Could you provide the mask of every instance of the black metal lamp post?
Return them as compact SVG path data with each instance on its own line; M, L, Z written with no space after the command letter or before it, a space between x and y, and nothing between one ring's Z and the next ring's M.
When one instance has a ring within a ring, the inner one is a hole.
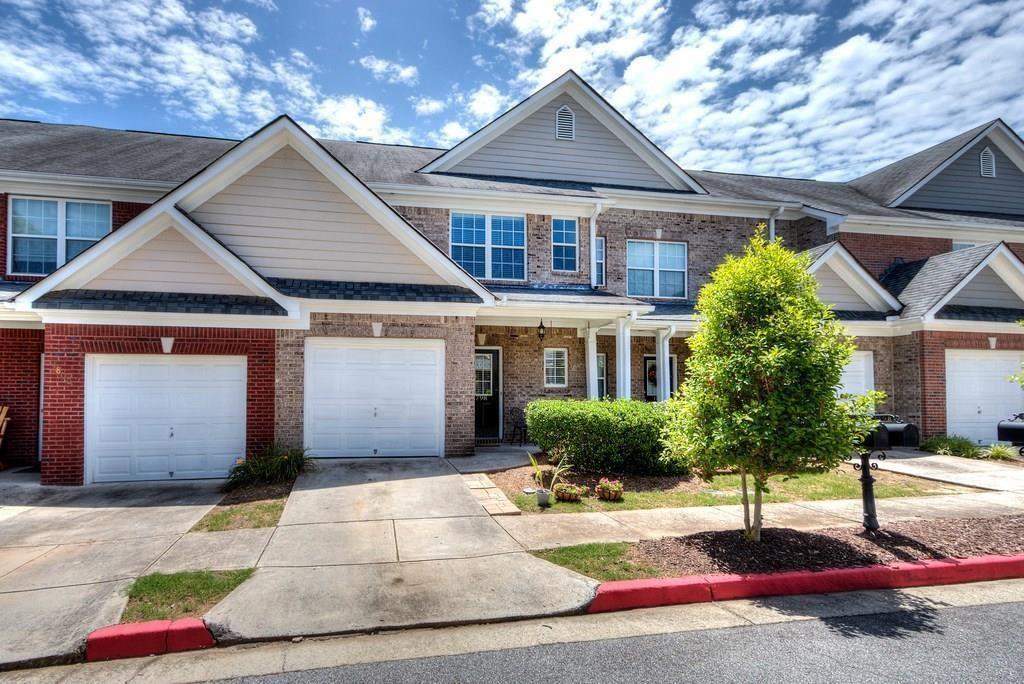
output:
M861 445L859 454L860 462L852 467L861 473L860 480L862 488L863 526L868 532L875 533L880 527L877 517L874 489L873 485L875 481L870 472L877 469L879 465L870 461L873 452L877 452L877 460L886 460L886 453L882 450L889 447L888 431L884 424L879 424L872 432L868 434Z

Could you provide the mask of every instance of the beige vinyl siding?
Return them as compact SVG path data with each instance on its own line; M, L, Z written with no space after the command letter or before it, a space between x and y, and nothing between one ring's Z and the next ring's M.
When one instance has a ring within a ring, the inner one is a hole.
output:
M949 303L955 305L1013 308L1024 308L1024 304L995 272L989 266L980 272L953 297Z
M672 187L632 150L600 123L569 95L562 95L533 114L453 167L451 172L473 174L561 180L664 189ZM568 105L575 114L575 140L560 140L555 138L555 113L562 105Z
M289 146L285 147L263 162L191 213L196 220L257 271L267 277L344 281L422 284L443 284L444 280Z
M818 294L822 302L832 305L836 310L855 311L869 311L873 308L845 282L838 275L829 265L823 265L814 273L819 285Z
M168 228L147 242L87 284L84 289L131 291L242 295L254 295L252 291L174 228Z
M985 212L1015 215L1024 215L1024 174L989 138L985 137L903 202L903 206L967 212ZM995 156L996 178L982 177L980 171L980 154L987 146Z

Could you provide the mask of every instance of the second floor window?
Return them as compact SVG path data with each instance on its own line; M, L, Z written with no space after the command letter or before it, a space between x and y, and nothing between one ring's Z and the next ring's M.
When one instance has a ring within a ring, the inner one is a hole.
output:
M452 212L450 225L451 255L454 260L474 277L484 279L525 280L525 217Z
M606 261L605 252L605 237L597 237L595 240L595 286L602 287L606 286L605 265Z
M556 271L570 271L575 272L577 268L578 225L576 219L553 218L552 223L552 269Z
M627 294L631 296L669 298L685 298L687 294L687 243L628 240L627 245Z
M10 229L10 254L9 273L21 275L47 275L86 249L111 231L111 205L107 203L14 197L10 201L9 225Z

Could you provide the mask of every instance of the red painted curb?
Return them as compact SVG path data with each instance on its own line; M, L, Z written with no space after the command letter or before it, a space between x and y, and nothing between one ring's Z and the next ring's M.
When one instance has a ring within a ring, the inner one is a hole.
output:
M745 598L897 588L974 582L1024 577L1024 554L1011 556L983 556L964 559L945 559L818 571L797 571L784 573L711 575L677 578L602 582L587 612L593 613Z
M113 625L96 630L89 634L86 641L86 661L95 661L137 657L206 648L214 646L216 642L203 621L197 618L185 618L176 620L161 620Z

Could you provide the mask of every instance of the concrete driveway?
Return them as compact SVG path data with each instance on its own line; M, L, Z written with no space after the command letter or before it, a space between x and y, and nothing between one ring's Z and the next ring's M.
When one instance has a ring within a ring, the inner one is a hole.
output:
M0 669L17 663L48 662L70 659L84 644L85 636L94 629L117 622L127 599L125 591L133 578L148 571L220 499L216 482L177 482L173 483L100 485L78 488L44 488L34 484L0 483L0 608L4 633L0 645Z
M879 462L880 469L927 479L990 490L1024 493L1024 464L938 455L912 449L898 448L887 452L887 460Z
M316 470L301 476L293 489L280 522L261 557L255 574L204 617L213 632L222 642L333 634L403 627L503 620L575 612L590 602L597 582L533 557L486 513L456 470L442 459L394 459L359 461L320 461Z

